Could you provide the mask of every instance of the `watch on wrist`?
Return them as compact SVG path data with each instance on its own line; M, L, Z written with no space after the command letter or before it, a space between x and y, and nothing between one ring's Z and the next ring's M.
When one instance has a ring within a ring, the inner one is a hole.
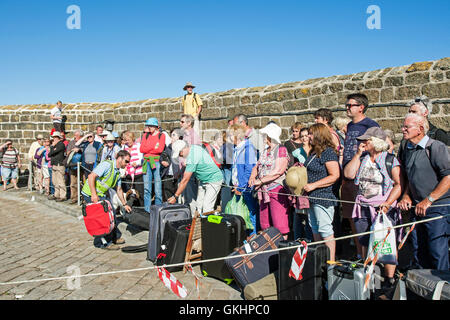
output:
M427 198L432 204L435 200L434 198L429 195Z

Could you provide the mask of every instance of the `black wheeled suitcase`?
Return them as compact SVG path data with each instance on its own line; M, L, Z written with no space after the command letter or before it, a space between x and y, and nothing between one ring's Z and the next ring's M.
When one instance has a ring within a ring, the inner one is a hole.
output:
M128 214L128 217L129 223L140 228L144 230L149 230L150 216L148 212L143 209L139 208L132 208L132 210L130 214Z
M188 205L162 203L164 204L158 205L152 205L150 210L149 231L149 235L147 255L147 259L155 263L159 253L161 245L161 242L164 237L164 227L166 222L187 219L191 218L191 213Z
M323 244L308 247L306 258L302 273L302 280L297 280L289 276L291 266L293 257L298 247L279 251L279 281L278 285L279 295L279 300L327 300L327 295L325 285L327 277L327 260L329 260L330 255L328 247ZM282 248L301 245L299 241L281 241L279 245L280 250Z
M227 266L237 283L242 289L246 286L257 281L278 270L278 252L274 251L263 253L260 252L277 249L279 244L283 237L280 231L272 226L267 229L259 232L248 239L247 243L239 248L229 255L229 257L238 256L238 257L227 259L226 262ZM255 255L250 255L242 257L238 255L256 253Z
M212 215L202 218L201 222L202 230L202 260L206 260L216 258L228 256L237 247L241 246L246 237L246 227L244 219L241 216L225 214L223 215ZM219 260L205 263L202 263L201 268L203 275L219 279L228 283L229 284L232 282L233 278L225 263L225 260Z
M186 248L189 236L192 219L193 218L187 219L172 221L168 221L165 226L164 237L162 241L161 247L156 264L159 266L166 264L166 265L182 263L184 262L186 253ZM180 265L182 266L166 267L169 272L173 272L182 270L184 266Z

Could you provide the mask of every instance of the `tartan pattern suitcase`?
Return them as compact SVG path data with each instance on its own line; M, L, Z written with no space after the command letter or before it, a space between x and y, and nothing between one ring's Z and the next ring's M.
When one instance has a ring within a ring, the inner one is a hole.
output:
M156 264L159 266L166 264L167 265L180 263L184 262L186 252L186 248L189 236L192 219L193 218L187 219L172 221L168 221L165 226L164 237L162 241L161 248ZM184 266L180 266L170 267L165 267L169 272L173 272L182 270Z
M302 279L297 281L296 279L289 277L289 272L291 267L293 256L298 247L279 251L279 281L278 285L279 295L279 300L319 300L326 299L327 295L325 285L327 274L327 261L330 255L328 247L324 244L308 247L306 258L302 273ZM279 248L283 248L300 245L300 241L286 241L284 240L279 243Z
M228 256L235 248L241 246L246 237L246 230L244 218L236 215L222 214L220 215L212 215L202 218L201 222L202 230L201 238L202 240L202 260L206 260L216 258ZM212 277L227 282L229 285L233 280L232 275L228 269L224 260L220 260L204 263L202 263L201 268L203 275Z
M231 257L249 253L256 253L258 254L241 257L230 258L226 259L226 265L232 274L238 285L242 288L249 284L257 281L274 272L278 269L278 251L273 252L261 253L268 250L277 249L279 244L283 237L280 231L272 226L267 229L259 232L248 239L247 244L240 247L227 257Z
M160 205L152 205L150 211L148 247L147 254L147 259L153 262L155 262L159 253L161 245L161 242L164 237L164 227L166 222L191 218L191 214L189 206L185 205L177 204L172 204L164 203Z
M85 226L88 233L92 236L96 237L100 237L105 236L109 234L114 230L115 226L114 212L110 202L108 200L104 200L96 203L90 203L82 206L82 213L84 220Z

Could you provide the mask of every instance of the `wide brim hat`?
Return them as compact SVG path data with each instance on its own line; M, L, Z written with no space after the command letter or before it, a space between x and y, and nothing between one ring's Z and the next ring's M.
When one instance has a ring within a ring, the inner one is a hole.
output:
M178 161L180 151L187 147L187 143L183 140L178 140L173 143L172 144L172 160Z
M285 180L286 184L295 195L300 195L304 192L303 191L304 186L308 183L307 172L306 167L294 166L287 171Z
M108 133L104 139L104 141L114 141L117 139L111 134L113 133Z
M367 140L373 137L380 138L378 139L385 140L387 136L384 130L379 127L370 127L372 128L368 128L364 134L356 138L358 140Z
M37 139L44 139L44 136L42 134L38 134L36 138Z
M101 134L98 135L101 136L106 136L111 133L107 130L103 130Z
M57 137L62 138L62 136L60 132L58 131L54 131L51 136L52 138Z
M279 144L281 144L280 135L281 137L282 130L279 126L274 123L270 123L262 129L260 131L261 134L265 134L274 141Z
M186 90L188 86L189 87L195 88L195 87L191 82L187 82L183 88L183 90Z

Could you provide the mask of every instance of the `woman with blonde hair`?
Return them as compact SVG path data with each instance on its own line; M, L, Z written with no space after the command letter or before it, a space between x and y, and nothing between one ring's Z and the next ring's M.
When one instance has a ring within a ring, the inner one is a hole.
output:
M350 162L346 166L344 170L344 174L347 179L354 179L354 183L358 186L358 191L352 215L357 233L361 233L369 231L376 217L377 213L375 207L377 207L384 212L394 225L399 221L399 213L396 208L396 201L401 195L401 172L400 165L397 159L391 155L391 169L386 165L388 154L389 145L386 141L386 133L378 126L367 129L366 133L356 138L361 141L357 152ZM390 264L385 264L385 277L384 288L389 287L393 285L396 265ZM366 258L369 242L369 235L359 236L358 240L362 247L362 259ZM365 157L361 158L364 151L369 152ZM363 206L360 204L366 204L370 206Z
M334 240L333 220L336 203L336 197L333 191L333 186L338 180L340 176L340 169L336 147L329 129L325 124L317 123L310 127L309 132L312 148L311 152L305 162L308 178L308 183L304 188L308 195L310 204L309 213L309 221L313 234L314 241L325 240L331 240L325 243L328 247L330 251L330 260L334 262L336 244Z

